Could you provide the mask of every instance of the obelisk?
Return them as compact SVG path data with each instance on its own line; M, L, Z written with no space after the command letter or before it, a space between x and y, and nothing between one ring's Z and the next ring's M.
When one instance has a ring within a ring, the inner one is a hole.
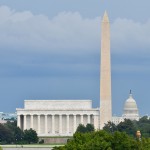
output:
M103 125L109 121L111 121L112 115L111 97L111 64L110 47L110 25L108 16L106 10L105 12L102 20L101 35L101 59L100 76L100 129L101 129L105 126Z

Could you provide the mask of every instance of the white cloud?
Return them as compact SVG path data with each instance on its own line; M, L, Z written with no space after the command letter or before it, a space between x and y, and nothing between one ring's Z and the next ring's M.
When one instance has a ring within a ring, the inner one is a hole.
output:
M63 49L68 50L72 49L72 48L76 50L80 49L87 50L95 48L99 45L99 31L98 33L99 25L99 18L90 19L86 19L82 18L80 14L77 12L71 13L73 12L63 12L54 17L55 18L50 19L46 16L42 15L35 15L28 11L22 12L17 12L13 10L6 6L2 6L1 8L0 6L0 13L4 15L0 15L0 38L1 44L0 42L1 47L16 48L20 48L24 49L27 48L35 50L40 49L59 50Z
M111 28L112 34L111 32L112 40L112 45L113 49L117 51L118 52L128 52L132 53L132 51L135 52L146 52L150 47L150 21L144 22L146 23L134 22L133 20L123 19L119 19L121 18L117 19L116 19L112 25Z
M84 53L85 51L94 53L94 50L100 49L100 28L101 24L100 21L100 17L96 17L92 19L84 18L77 12L62 12L57 15L51 19L44 15L34 15L31 11L18 12L13 10L6 6L0 6L0 46L1 48L25 50L48 50L52 52L59 53L63 50L63 53L68 52L66 53L75 51ZM127 52L136 51L141 52L145 51L150 48L150 21L144 22L146 23L135 22L132 20L127 19L123 19L117 18L111 25L111 40L113 52Z

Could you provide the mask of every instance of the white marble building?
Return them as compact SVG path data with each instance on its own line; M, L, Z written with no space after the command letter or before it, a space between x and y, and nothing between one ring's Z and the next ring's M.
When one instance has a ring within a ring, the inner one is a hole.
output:
M32 128L33 129L38 133L38 136L59 136L57 135L64 136L71 136L75 132L78 125L81 124L87 125L85 124L89 123L93 124L96 129L98 128L99 124L99 109L92 108L92 101L90 100L25 100L24 103L24 107L23 109L19 108L17 108L17 118L18 116L17 122L18 126L23 130Z
M135 98L134 100L133 98L130 90L129 98L125 101L123 109L123 113L122 116L118 117L119 116L113 116L112 118L112 122L117 125L118 123L119 125L119 123L124 121L124 119L137 120L137 122L140 118L139 112L136 101L135 102Z

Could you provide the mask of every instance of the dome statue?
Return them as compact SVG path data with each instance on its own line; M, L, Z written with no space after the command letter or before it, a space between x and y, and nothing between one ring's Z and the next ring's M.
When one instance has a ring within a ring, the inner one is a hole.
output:
M139 120L139 115L138 108L136 102L133 98L132 96L131 89L130 92L129 97L125 102L123 112L123 113L122 117L127 119L134 120Z

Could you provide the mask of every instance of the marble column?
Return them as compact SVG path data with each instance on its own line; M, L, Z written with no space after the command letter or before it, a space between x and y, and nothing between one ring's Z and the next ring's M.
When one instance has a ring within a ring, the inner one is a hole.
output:
M55 134L55 117L56 116L52 115L52 134Z
M73 121L74 125L74 134L76 131L76 115L74 115L74 123Z
M26 126L26 115L24 115L24 129L25 131L27 127Z
M83 122L83 115L79 115L81 116L81 124L85 124Z
M67 134L69 134L69 115L65 115L67 116Z
M41 129L40 122L40 115L38 115L38 134L40 134L40 127Z
M33 130L33 115L30 115L31 123L30 121L31 124L30 126Z
M59 115L59 132L61 135L62 131L62 115Z
M47 115L45 115L45 134L49 133L48 132L47 127Z
M86 123L90 124L91 123L90 120L90 115L86 116L88 117L88 122Z
M20 129L21 127L21 120L20 115L17 115L17 125Z
M98 116L94 115L93 117L93 119L94 117L93 124L96 130L97 129L99 128L99 123Z

